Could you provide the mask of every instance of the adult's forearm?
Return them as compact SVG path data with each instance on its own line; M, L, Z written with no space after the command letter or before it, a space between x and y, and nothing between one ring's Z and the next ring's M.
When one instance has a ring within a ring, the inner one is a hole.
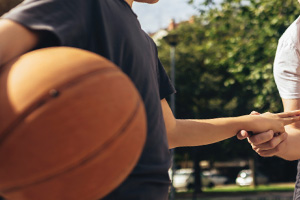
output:
M279 152L275 155L284 159L291 161L300 159L300 148L299 150L300 142L300 129L296 128L292 125L290 125L285 128L288 135L286 140L283 141L277 148L277 152Z

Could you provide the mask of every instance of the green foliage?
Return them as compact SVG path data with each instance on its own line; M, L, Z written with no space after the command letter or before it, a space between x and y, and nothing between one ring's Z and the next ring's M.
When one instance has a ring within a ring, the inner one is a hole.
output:
M250 0L246 1L236 0L224 0L221 4L209 7L210 9L201 9L204 5L199 5L200 12L193 24L183 22L174 32L179 35L180 42L176 48L176 117L181 118L211 118L225 116L233 116L249 114L253 110L260 112L282 112L282 105L273 77L272 68L278 40L287 27L297 18L300 12L298 2L294 0L263 1L259 0ZM238 142L234 138L209 147L201 147L212 151L221 150L219 154L209 153L209 159L225 158L222 156L229 153L233 156L243 157L252 155L252 149L244 142ZM170 61L168 45L162 41L159 51L160 57L165 67L169 70ZM204 1L205 5L212 5L213 1Z

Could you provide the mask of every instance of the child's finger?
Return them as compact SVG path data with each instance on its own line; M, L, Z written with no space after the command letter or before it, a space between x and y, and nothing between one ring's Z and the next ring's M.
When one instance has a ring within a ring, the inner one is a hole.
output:
M256 111L253 111L249 114L252 115L260 115L260 113Z

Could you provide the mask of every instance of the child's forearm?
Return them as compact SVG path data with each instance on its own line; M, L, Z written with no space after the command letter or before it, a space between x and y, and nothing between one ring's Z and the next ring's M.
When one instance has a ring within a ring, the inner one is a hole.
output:
M238 131L244 128L249 130L251 118L248 116L240 116L242 117L222 118L213 119L197 120L176 120L176 127L173 133L173 141L176 147L183 146L193 146L204 145L213 143L221 141L229 138L235 136Z

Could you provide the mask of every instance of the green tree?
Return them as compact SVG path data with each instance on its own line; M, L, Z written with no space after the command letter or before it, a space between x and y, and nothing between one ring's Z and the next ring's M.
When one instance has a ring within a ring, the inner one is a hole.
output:
M219 5L213 5L214 1L210 0L203 3L210 9L202 9L204 4L196 5L200 11L193 24L183 23L173 32L179 35L180 41L176 49L176 118L210 118L226 116L234 116L248 114L253 110L261 112L282 112L282 105L273 77L272 68L278 40L287 27L297 18L300 12L298 2L294 0L265 1L257 0L242 1L238 0L225 0ZM255 154L246 141L238 141L234 138L212 145L197 147L199 159L218 160L228 160L234 158L249 158L254 156ZM159 55L164 65L169 69L169 46L163 42L159 49ZM181 152L191 151L192 148L177 149L179 159ZM258 162L264 162L264 158L257 158ZM270 169L273 174L275 169Z

